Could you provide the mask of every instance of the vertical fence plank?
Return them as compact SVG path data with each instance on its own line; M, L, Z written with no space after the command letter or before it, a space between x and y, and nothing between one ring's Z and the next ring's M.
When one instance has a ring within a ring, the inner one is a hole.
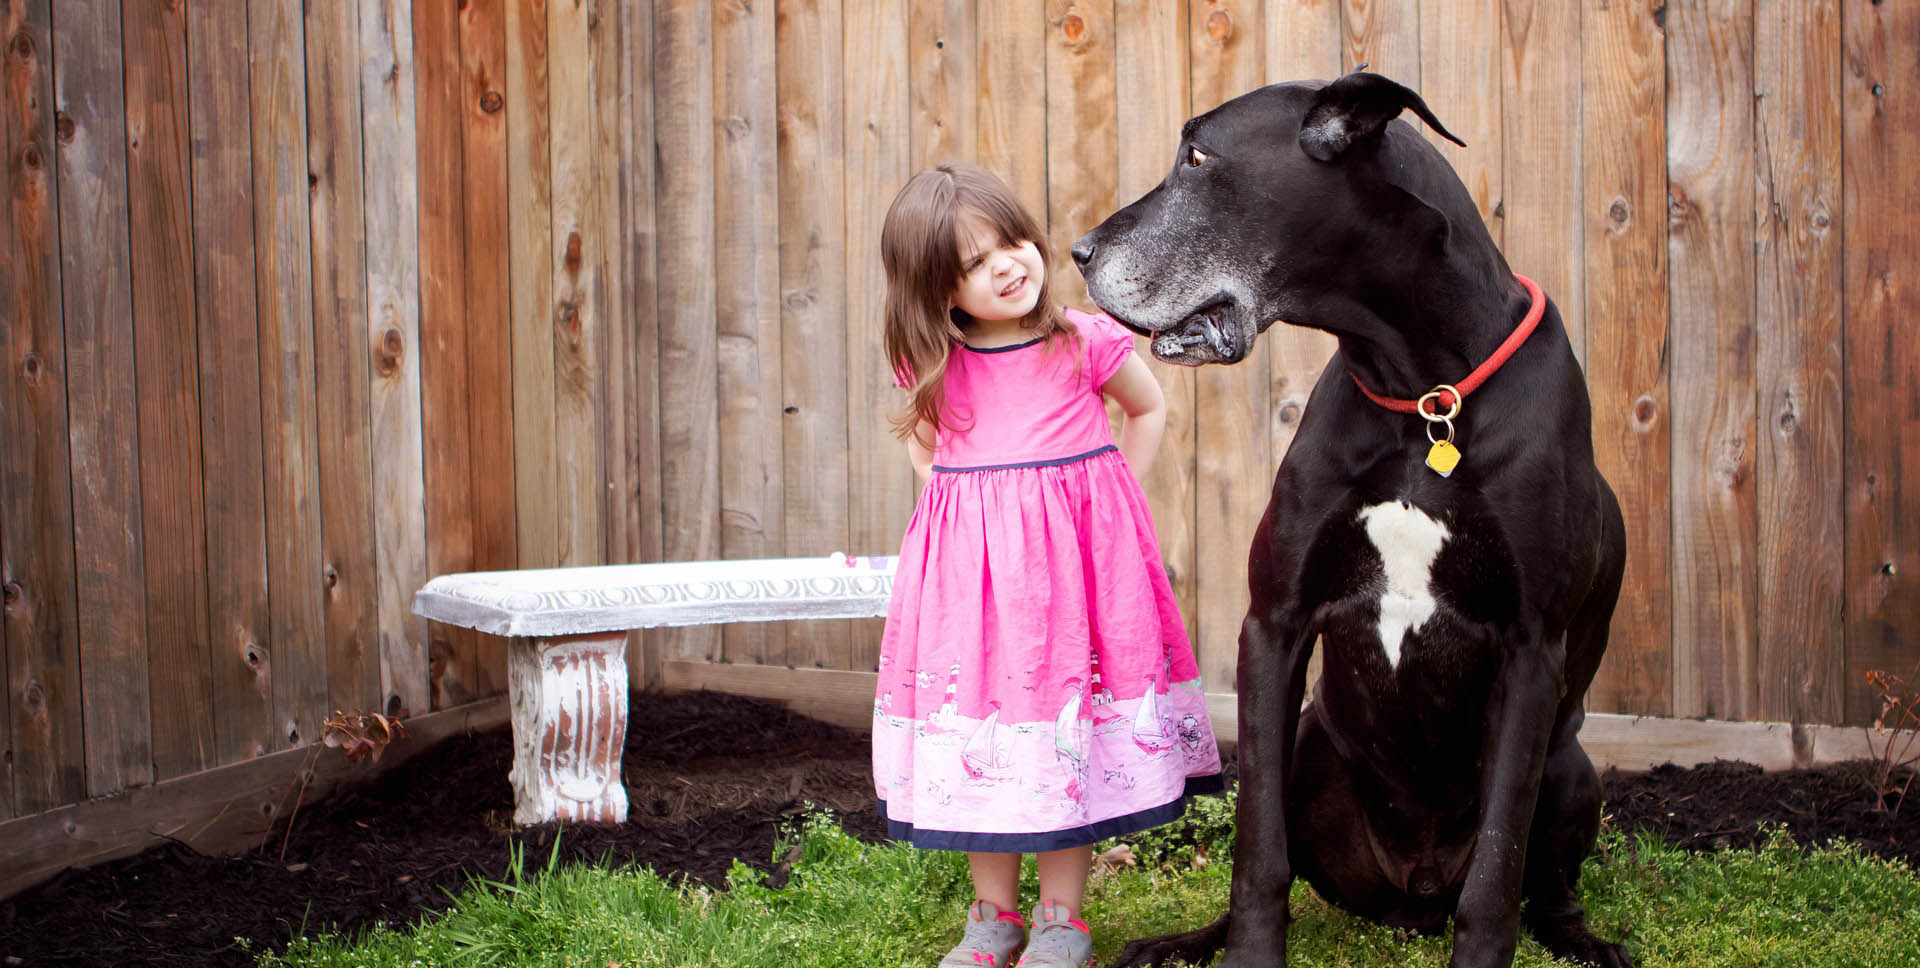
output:
M1497 245L1504 241L1504 206L1502 122L1503 114L1501 0L1416 0L1420 93L1446 127L1467 143L1464 149L1426 131L1427 137L1455 168ZM1408 114L1407 120L1419 129L1426 130L1419 120Z
M126 133L132 308L139 397L140 486L143 508L157 511L142 516L147 595L146 624L149 667L138 674L149 681L154 779L165 780L214 766L212 674L207 614L206 537L199 424L201 407L197 373L185 11L179 6L135 2L123 6L127 127Z
M428 711L431 699L427 622L411 612L411 597L427 579L420 314L418 152L415 137L416 102L411 0L360 0L359 41L364 163L366 173L367 348L372 360L371 405L374 511L382 695L388 713Z
M781 351L777 214L779 210L773 6L724 0L715 7L713 28L715 140L716 307L721 499L721 554L728 559L776 556L782 548ZM785 627L779 623L747 623L724 628L724 653L731 661L785 662Z
M1668 8L1667 57L1670 78L1667 103L1669 298L1672 320L1671 367L1684 376L1671 389L1673 556L1672 580L1674 712L1679 715L1746 720L1756 714L1756 517L1754 469L1752 19L1751 0L1683 0Z
M306 7L309 204L313 251L315 371L319 428L319 479L328 709L383 711L377 638L375 547L371 444L370 359L365 350L367 315L361 97L358 58L358 10L351 4L331 3Z
M13 0L0 6L4 64L5 194L7 243L0 246L0 300L11 320L0 332L6 347L0 471L0 585L7 661L11 799L2 809L19 816L78 800L86 794L76 604L65 351L61 305L59 218L52 69L53 43L49 4L40 0Z
M843 87L841 0L786 0L779 6L775 59L778 66L779 286L781 295L785 552L794 556L814 556L837 550L855 554L892 551L849 546L848 357L833 348L846 345L846 187L843 181L843 119L838 100ZM791 667L849 669L852 627L849 622L817 622L791 632L786 660ZM971 62L971 44L952 37L942 49L961 54L946 60ZM970 118L971 84L957 89Z
M850 554L896 554L916 496L916 482L903 445L889 431L888 417L902 410L905 398L892 387L892 369L885 360L882 342L885 277L879 253L879 235L890 199L912 173L908 84L910 63L906 29L906 0L882 0L843 6L843 63L860 67L845 73L844 109L846 200L845 281L846 285L848 462L851 529ZM869 620L855 623L849 667L862 671L877 668L881 622ZM985 44L986 20L981 19L981 35Z
M1052 258L1051 292L1061 305L1089 306L1084 280L1074 269L1069 254L1073 242L1118 207L1118 141L1115 6L1113 0L1048 0L1046 11L1046 48L1045 109L1047 200L1045 213Z
M1758 449L1755 465L1758 512L1757 643L1758 717L1772 721L1836 723L1844 720L1842 604L1844 551L1840 285L1841 239L1833 224L1840 207L1842 138L1839 0L1757 0L1754 11L1755 155L1759 191L1755 200L1755 305Z
M1126 205L1156 186L1168 169L1189 110L1187 19L1183 0L1117 0L1114 11L1116 60L1115 113L1119 154L1115 205ZM1145 482L1165 566L1190 639L1199 642L1194 479L1195 375L1191 368L1149 363L1168 403L1166 427L1159 454ZM1135 342L1144 354L1144 338ZM1219 682L1210 683L1215 691L1224 687Z
M1866 684L1865 673L1876 668L1915 680L1915 630L1920 623L1920 469L1920 368L1914 365L1911 321L1920 315L1920 286L1913 280L1920 230L1912 217L1920 205L1920 67L1920 10L1910 4L1842 0L1846 70L1844 87L1845 385L1847 415L1845 584L1847 719L1865 723L1879 712L1880 696Z
M207 535L206 562L214 677L216 763L231 763L276 749L272 682L269 658L268 571L260 361L255 269L254 196L246 19L206 3L188 6L188 83L193 170L194 247L203 464Z
M1504 0L1501 19L1501 156L1502 242L1509 264L1516 271L1536 280L1559 310L1576 357L1584 363L1586 355L1581 169L1582 51L1578 5L1558 0Z
M465 308L465 230L462 77L456 5L442 0L420 0L413 7L419 190L420 324L426 495L427 565L432 574L467 571L475 567L475 507L472 490L473 467L467 413L470 385ZM479 650L477 632L438 624L431 625L431 676L435 709L472 699L471 665Z
M1268 84L1303 79L1330 79L1342 73L1339 60L1340 10L1338 0L1310 0L1306 2L1268 4L1265 25L1264 75ZM1270 434L1273 468L1277 469L1293 441L1311 391L1338 345L1332 334L1300 327L1275 325L1262 336L1270 363Z
M1365 64L1367 71L1384 75L1414 90L1421 89L1420 0L1343 0L1344 70L1354 70Z
M949 160L975 160L979 142L977 112L980 105L976 32L976 5L970 0L910 0L908 31L909 82L912 111L910 154L916 171Z
M558 460L554 428L554 329L552 315L552 187L548 83L547 0L510 0L506 12L506 67L507 183L511 293L512 395L519 567L548 568L558 564L557 474Z
M1046 0L983 0L976 12L978 55L978 161L1005 179L1023 204L1044 219L1047 183L1047 146L1039 137L1045 129Z
M1342 74L1341 53L1342 10L1339 0L1309 0L1297 3L1274 3L1267 6L1265 30L1265 75L1269 84L1300 79L1330 79ZM1269 399L1269 434L1275 472L1291 446L1313 389L1339 344L1330 333L1287 325L1273 325L1263 336L1270 368ZM1323 657L1317 647L1308 664L1309 689L1319 676ZM1231 690L1231 679L1213 688Z
M516 475L501 470L515 466L516 441L513 423L513 337L510 309L512 271L509 214L506 0L468 0L459 11L461 131L464 281L468 387L465 403L470 444L474 567L485 570L517 568ZM462 657L468 690L475 696L499 694L506 688L506 653L498 644L475 639L476 653Z
M1239 629L1248 607L1247 540L1269 496L1274 466L1270 426L1271 369L1267 352L1255 352L1234 366L1207 366L1196 372L1196 436L1196 506L1199 597L1199 637L1194 641L1204 681L1219 684L1233 682ZM1194 0L1191 6L1190 39L1192 82L1192 113L1199 114L1260 85L1266 70L1263 43L1266 30L1262 4L1248 0Z
M275 749L318 740L327 697L318 468L310 230L306 146L304 42L300 0L248 0L252 105L254 208L263 437L266 479L271 672L275 701Z
M139 485L138 397L133 346L122 26L118 4L90 0L63 5L54 23L54 69L62 285L72 470L79 660L87 790L95 796L153 782L141 492Z
M622 0L619 59L622 225L624 252L618 303L624 342L608 344L609 404L618 418L608 422L607 456L612 482L608 490L617 497L609 513L609 562L658 561L662 556L660 512L662 499L660 435L662 428L660 397L656 198L653 15L651 0ZM659 634L647 631L629 636L628 667L637 688L653 688L659 673Z
M631 383L634 323L629 311L633 278L628 183L627 126L625 40L627 5L618 0L591 0L589 45L594 87L591 167L597 199L596 237L602 239L595 291L595 318L602 320L594 353L597 432L599 520L604 522L594 551L596 563L626 560L610 557L617 546L624 552L636 543L637 508L633 502L631 446L626 440L635 413L626 403Z
M656 0L653 86L657 137L665 162L658 167L659 281L657 308L659 316L663 556L668 560L713 559L720 551L717 380L715 331L713 73L710 53L711 9L709 0ZM662 647L670 659L719 658L719 631L709 626L662 632Z
M1590 708L1657 715L1671 711L1669 579L1669 441L1666 290L1665 63L1661 27L1649 7L1598 2L1583 8L1583 164L1589 384L1593 395L1595 457L1625 510L1628 552L1625 582L1612 626L1612 645L1590 692Z
M602 525L605 502L601 450L601 346L605 326L598 294L609 241L598 182L593 171L596 90L592 61L592 4L587 0L552 0L549 9L549 76L553 218L551 253L554 290L555 360L555 433L559 462L556 475L560 565L601 564L604 548Z

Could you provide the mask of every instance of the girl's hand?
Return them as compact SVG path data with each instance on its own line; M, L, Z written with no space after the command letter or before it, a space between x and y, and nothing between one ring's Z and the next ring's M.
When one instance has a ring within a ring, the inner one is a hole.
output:
M1117 446L1137 478L1144 482L1163 437L1166 418L1166 405L1161 388L1139 354L1134 351L1102 388L1102 392L1116 401L1126 415Z

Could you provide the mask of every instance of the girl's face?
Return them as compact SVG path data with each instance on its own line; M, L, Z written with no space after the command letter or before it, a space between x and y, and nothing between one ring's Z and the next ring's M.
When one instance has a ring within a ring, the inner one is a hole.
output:
M956 228L958 247L962 262L962 275L952 299L953 304L974 318L981 320L1006 320L1023 318L1032 312L1038 300L1047 269L1032 241L1023 241L1011 246L1001 244L997 232L977 217L964 216Z

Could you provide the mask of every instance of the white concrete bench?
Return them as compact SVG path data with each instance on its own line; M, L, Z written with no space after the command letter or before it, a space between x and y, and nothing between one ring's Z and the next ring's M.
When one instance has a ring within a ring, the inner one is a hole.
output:
M433 578L416 595L412 611L430 620L509 638L509 694L515 755L510 777L516 796L516 824L562 821L624 823L628 806L620 769L628 712L628 680L624 648L629 630L741 622L884 617L891 596L894 557L829 557L663 563L451 574Z

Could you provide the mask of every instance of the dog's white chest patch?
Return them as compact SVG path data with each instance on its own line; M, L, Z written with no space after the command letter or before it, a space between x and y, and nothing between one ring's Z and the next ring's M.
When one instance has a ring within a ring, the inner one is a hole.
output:
M1388 502L1365 507L1356 515L1383 561L1384 584L1379 603L1378 634L1389 663L1397 667L1405 633L1418 631L1432 615L1437 605L1431 589L1431 567L1450 534L1444 525L1406 502Z

